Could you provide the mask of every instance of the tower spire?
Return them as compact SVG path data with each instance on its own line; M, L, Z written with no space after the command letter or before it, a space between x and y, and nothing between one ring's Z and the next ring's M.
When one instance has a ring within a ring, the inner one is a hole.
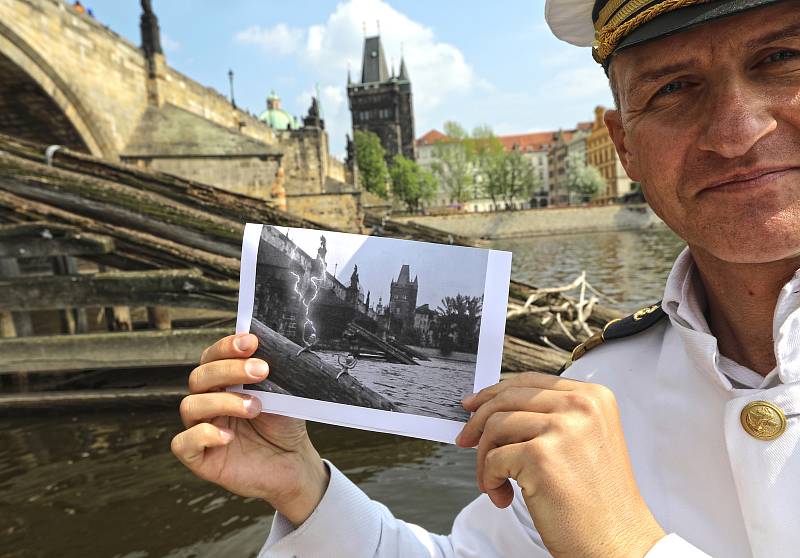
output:
M401 62L400 69L398 77L399 80L410 81L407 68L405 62L404 57L401 57Z

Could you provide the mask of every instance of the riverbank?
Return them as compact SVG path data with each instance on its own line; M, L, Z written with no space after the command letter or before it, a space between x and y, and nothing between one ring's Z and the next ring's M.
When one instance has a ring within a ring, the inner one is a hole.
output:
M438 229L451 234L477 239L496 240L579 233L610 232L667 228L646 204L627 204L623 205L545 208L525 210L478 213L464 213L436 216L421 216L397 217L393 219L406 223L415 223Z

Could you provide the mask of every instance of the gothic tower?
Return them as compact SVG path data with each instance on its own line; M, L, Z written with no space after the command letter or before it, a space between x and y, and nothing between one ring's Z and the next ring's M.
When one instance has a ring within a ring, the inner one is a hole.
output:
M354 131L371 131L378 135L385 150L388 164L396 154L401 154L412 160L416 160L414 121L411 85L405 61L401 59L399 75L390 75L379 36L365 37L360 83L353 83L348 75L348 97Z
M409 264L403 264L400 271L397 281L392 281L390 285L390 300L389 304L390 316L390 331L405 341L409 340L413 330L415 312L419 285L417 276L411 281L410 274L410 268Z

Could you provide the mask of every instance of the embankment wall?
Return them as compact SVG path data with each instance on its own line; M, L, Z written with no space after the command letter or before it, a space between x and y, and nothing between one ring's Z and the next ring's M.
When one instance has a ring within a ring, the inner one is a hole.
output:
M666 226L645 203L625 205L554 208L478 213L465 213L437 216L419 216L397 217L398 221L415 222L454 234L475 238L492 239L502 239L577 233L604 232L647 229Z

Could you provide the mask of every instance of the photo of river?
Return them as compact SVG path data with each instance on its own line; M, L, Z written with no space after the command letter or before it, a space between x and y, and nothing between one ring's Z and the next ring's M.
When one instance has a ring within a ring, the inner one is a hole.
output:
M377 360L369 361L367 366L357 366L350 371L351 375L367 387L379 393L397 405L400 412L453 420L466 421L470 415L458 404L463 397L473 392L475 359L473 355L461 355L462 359L437 357L429 354L430 360L425 362L425 366L400 364ZM326 363L336 366L338 353L321 351L317 353Z
M157 411L86 412L4 418L0 439L0 557L23 558L57 556L61 558L108 557L123 558L213 556L255 557L267 537L273 512L264 502L237 497L188 473L169 451L170 438L182 428L176 408ZM373 498L387 505L396 516L437 532L448 533L457 512L479 494L475 484L475 452L428 441L309 423L309 432L316 447ZM631 310L661 298L666 276L683 243L667 230L575 235L496 242L491 247L513 251L514 277L544 287L567 283L585 268L591 284L620 300L622 309ZM366 382L384 381L392 389L402 389L389 377L362 378Z

